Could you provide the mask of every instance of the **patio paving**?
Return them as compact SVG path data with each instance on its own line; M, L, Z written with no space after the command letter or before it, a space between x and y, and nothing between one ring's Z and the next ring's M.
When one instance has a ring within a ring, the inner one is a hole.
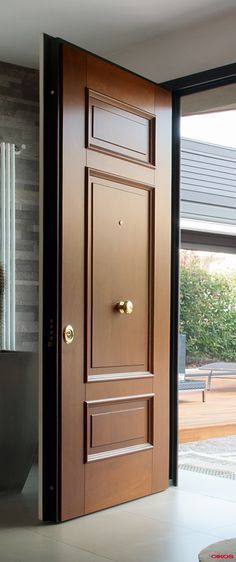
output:
M196 442L183 443L179 445L179 469L207 474L236 480L236 435L220 438L203 440Z

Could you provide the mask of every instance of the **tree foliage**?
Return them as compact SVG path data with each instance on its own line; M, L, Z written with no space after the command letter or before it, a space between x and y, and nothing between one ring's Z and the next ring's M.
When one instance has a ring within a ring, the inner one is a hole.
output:
M187 363L203 364L210 360L232 361L236 361L236 275L226 275L219 273L211 273L201 268L197 261L192 261L194 262L182 265L180 279L180 333L186 334Z

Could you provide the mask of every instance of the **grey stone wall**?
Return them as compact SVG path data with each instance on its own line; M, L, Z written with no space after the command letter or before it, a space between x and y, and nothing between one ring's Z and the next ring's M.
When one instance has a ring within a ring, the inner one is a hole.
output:
M16 156L16 350L37 351L38 337L38 251L39 221L38 217L39 207L39 114L38 71L22 67L0 62L0 140L13 143L19 146L25 143L26 149Z

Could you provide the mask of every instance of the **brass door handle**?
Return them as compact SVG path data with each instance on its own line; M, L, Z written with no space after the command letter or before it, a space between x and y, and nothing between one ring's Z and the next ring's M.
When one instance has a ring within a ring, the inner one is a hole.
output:
M70 344L73 341L74 337L74 330L72 326L68 324L64 329L63 332L63 337L66 344Z
M128 300L126 301L121 301L116 304L116 310L121 314L132 314L134 306L132 302L133 301Z

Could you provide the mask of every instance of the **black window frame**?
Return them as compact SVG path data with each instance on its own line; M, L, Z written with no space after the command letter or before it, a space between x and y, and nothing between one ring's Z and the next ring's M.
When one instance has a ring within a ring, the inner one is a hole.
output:
M189 75L161 83L160 85L168 90L172 92L172 106L173 110L172 119L172 254L171 311L171 346L170 369L170 470L169 475L173 485L178 485L178 337L179 315L179 251L181 246L180 223L180 131L181 105L181 98L184 96L224 86L230 84L236 83L236 63L227 65ZM226 237L230 248L236 247L236 237L226 235L214 236L214 241L209 232L208 237L208 244L211 239L215 246L223 248L223 243L226 242ZM200 233L193 233L192 231L191 236L196 238ZM206 237L208 233L204 233ZM182 235L185 238L186 234Z

